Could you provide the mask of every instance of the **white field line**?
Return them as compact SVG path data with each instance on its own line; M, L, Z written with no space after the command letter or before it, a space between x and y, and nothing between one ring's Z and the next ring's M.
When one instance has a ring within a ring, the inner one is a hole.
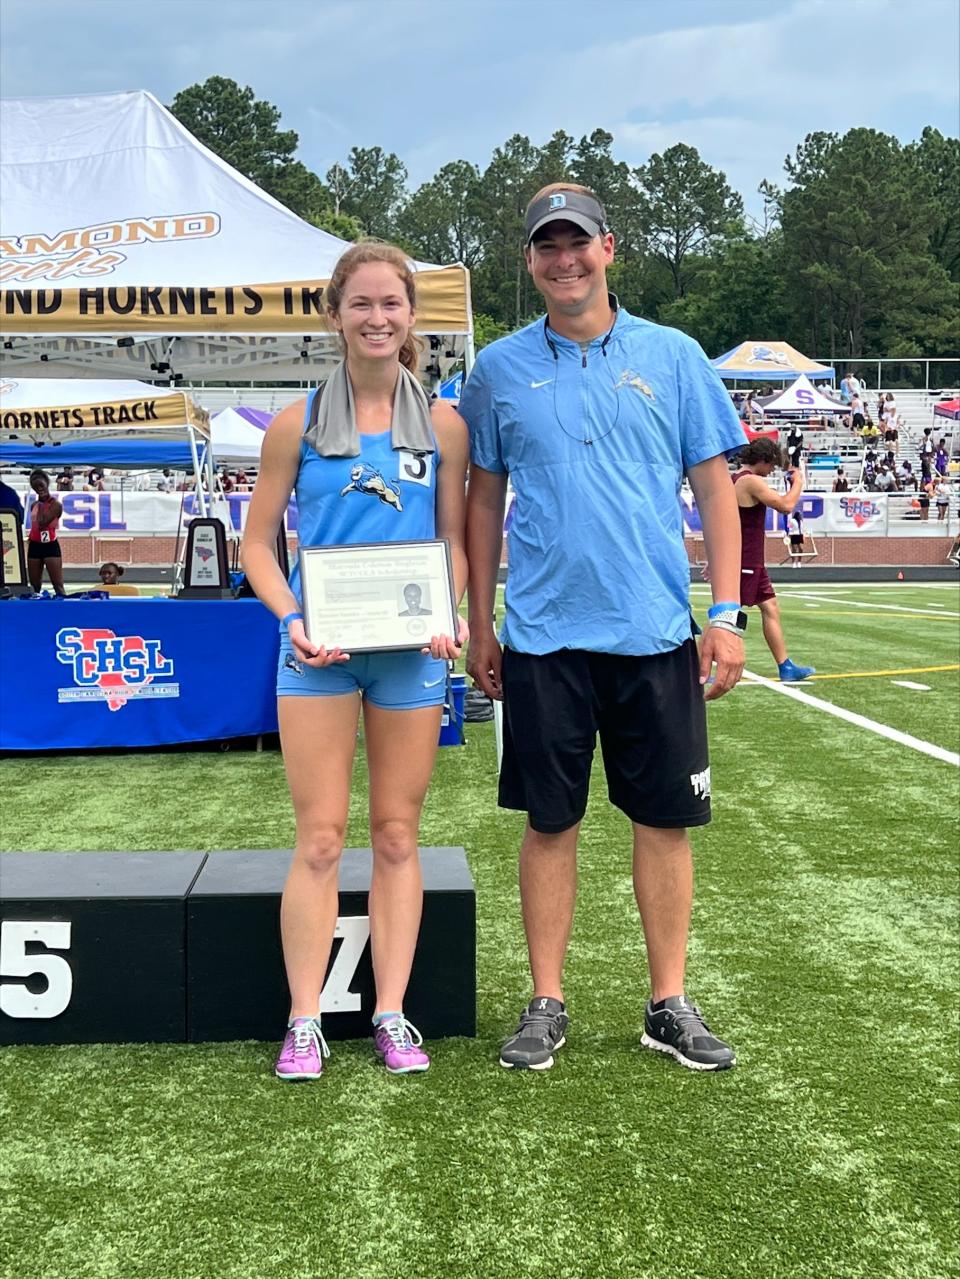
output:
M812 706L860 728L865 729L894 742L956 767L960 767L960 755L821 699L815 697L792 686L776 682L745 669L743 674L751 680L793 700Z
M879 609L910 614L921 614L928 613L930 609L909 607L903 605L883 604L875 602L865 602L846 599L839 600L834 597L796 592L792 592L785 598L819 600L822 602L841 603L852 608ZM944 617L960 618L960 612L943 612Z
M930 686L908 680L891 680L893 684L912 690L921 691L931 691Z

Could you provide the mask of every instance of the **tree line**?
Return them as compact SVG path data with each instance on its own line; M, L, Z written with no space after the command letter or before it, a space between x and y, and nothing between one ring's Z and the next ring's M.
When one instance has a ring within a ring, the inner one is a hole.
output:
M634 167L615 157L613 135L600 128L578 139L558 130L542 146L517 133L496 149L485 168L456 158L411 192L403 160L379 147L354 147L321 178L296 159L298 133L280 128L280 110L230 79L213 77L177 93L169 109L201 142L304 219L346 240L375 236L396 242L417 259L438 263L461 262L470 269L478 346L531 320L541 309L521 257L523 212L530 197L546 182L568 180L588 186L601 198L616 236L616 261L610 273L612 286L628 310L687 331L713 356L747 338L787 340L806 353L834 358L954 356L960 346L960 142L929 126L906 146L893 137L867 128L809 134L784 161L784 183L761 182L762 216L747 216L742 197L692 146L680 143Z

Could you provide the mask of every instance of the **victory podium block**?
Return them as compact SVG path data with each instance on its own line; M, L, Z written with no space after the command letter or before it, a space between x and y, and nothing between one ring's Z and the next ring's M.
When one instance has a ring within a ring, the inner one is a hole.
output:
M0 1043L181 1042L186 1038L186 898L206 858L202 852L105 853L39 852L0 854Z
M279 930L279 899L292 855L291 850L240 850L210 852L0 853L0 1044L210 1041L278 1038L289 1010ZM417 950L404 1008L426 1038L476 1034L475 891L463 848L421 848L425 905ZM321 999L325 1037L332 1040L369 1035L374 1000L367 902L372 864L370 849L347 849L341 863L335 941Z

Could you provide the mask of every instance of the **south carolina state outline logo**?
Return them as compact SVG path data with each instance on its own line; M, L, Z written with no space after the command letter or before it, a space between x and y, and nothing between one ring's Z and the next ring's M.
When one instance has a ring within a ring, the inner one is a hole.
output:
M157 679L174 676L174 663L162 655L159 640L135 635L118 636L107 628L62 628L56 635L57 659L71 670L74 685L58 688L58 703L97 701L105 701L109 710L114 712L122 709L130 698L179 698L179 683L153 683Z

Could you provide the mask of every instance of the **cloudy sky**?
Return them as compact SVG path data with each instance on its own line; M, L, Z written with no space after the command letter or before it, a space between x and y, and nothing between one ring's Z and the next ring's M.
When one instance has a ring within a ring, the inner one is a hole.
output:
M238 0L4 0L0 4L0 86L4 97L65 95L145 88L167 105L178 90L217 73L248 85L282 111L282 124L300 134L299 158L321 175L354 144L394 150L407 164L412 188L455 157L486 165L494 148L516 131L542 143L559 127L578 137L599 126L614 134L616 156L634 165L680 140L693 145L756 207L755 188L762 178L781 180L783 159L809 131L868 126L911 140L929 123L950 134L958 133L960 6L956 0L609 0L369 0L310 0L299 4Z

